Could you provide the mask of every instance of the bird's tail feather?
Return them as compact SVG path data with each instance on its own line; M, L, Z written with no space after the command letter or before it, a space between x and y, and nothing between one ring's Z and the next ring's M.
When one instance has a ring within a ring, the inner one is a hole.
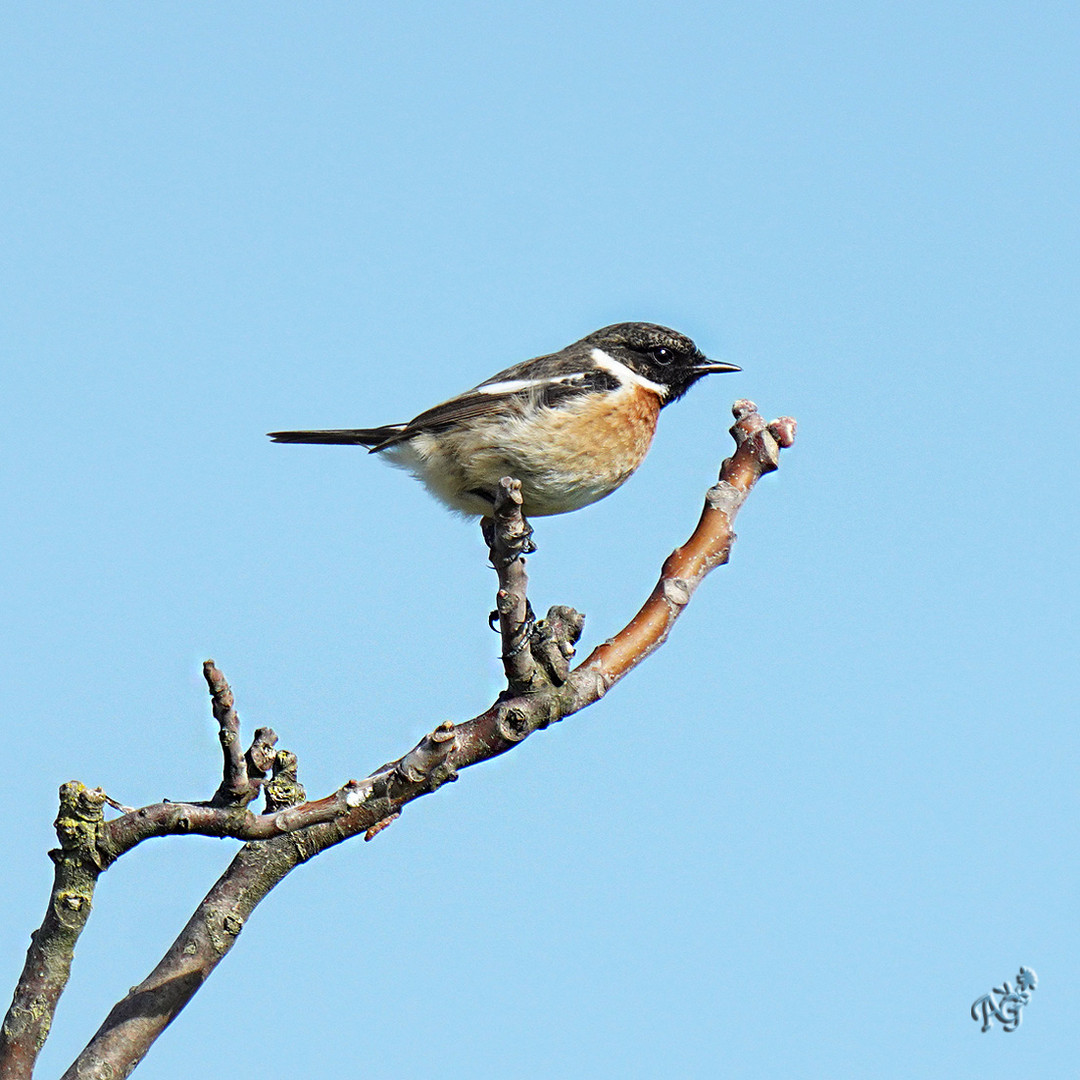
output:
M404 425L389 425L371 429L351 429L284 431L268 433L273 441L281 443L329 444L343 444L362 445L374 448L392 438L403 429Z

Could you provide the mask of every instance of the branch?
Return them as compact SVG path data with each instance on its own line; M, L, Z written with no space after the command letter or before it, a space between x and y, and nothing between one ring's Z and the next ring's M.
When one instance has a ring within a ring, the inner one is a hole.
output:
M795 423L786 417L766 425L751 402L741 401L734 406L736 452L722 464L719 481L707 494L703 513L690 539L667 558L654 591L631 622L571 672L568 663L581 632L582 617L571 609L555 607L528 635L529 648L504 659L510 689L484 713L457 726L445 721L407 754L360 781L352 781L337 793L346 812L241 849L155 970L111 1011L101 1028L63 1078L70 1080L128 1075L231 948L246 919L265 895L298 864L361 832L370 840L395 819L407 803L457 779L458 771L509 750L535 730L562 719L596 701L664 641L704 575L729 559L735 515L759 478L777 467L780 448L792 445ZM523 554L531 549L513 483L502 482L500 515L490 529L489 545L500 580L500 623L506 653L507 630L515 636L528 611ZM524 538L515 554L504 550L506 535ZM279 813L303 813L319 804L306 804ZM524 680L535 690L514 690ZM527 651L528 663L516 658Z
M36 1058L48 1035L56 1005L67 983L75 945L89 917L97 879L106 864L97 856L97 841L103 825L104 791L90 790L78 782L70 782L60 788L60 809L55 825L61 848L48 852L55 865L54 880L46 915L40 928L33 933L24 966L0 1034L0 1080L30 1080Z
M711 570L728 562L735 537L733 525L739 509L760 477L779 468L779 450L793 445L796 421L785 416L766 425L752 401L740 400L732 408L737 423L729 430L736 443L736 453L722 463L718 482L708 491L700 520L689 540L666 559L658 583L634 619L614 638L597 647L575 672L583 682L595 676L602 685L598 697L665 641L671 628L701 581Z
M97 877L118 857L150 837L191 833L253 841L273 837L343 816L357 803L360 781L351 780L329 797L307 804L296 778L296 757L287 751L272 754L277 737L270 728L257 729L252 746L242 758L239 754L239 723L228 684L211 660L203 666L211 694L213 712L219 723L225 760L223 782L210 802L192 803L163 802L137 810L126 809L99 789L91 790L74 781L60 788L60 809L55 825L61 848L50 852L55 865L53 889L42 926L33 934L27 958L0 1033L0 1080L28 1080L49 1032L57 1003L68 981L74 948L88 920ZM274 775L267 787L268 813L257 815L246 809L272 762ZM105 823L103 814L105 804L124 810L123 816Z
M350 780L334 794L314 802L305 802L305 793L297 778L297 757L288 750L274 751L278 736L268 727L257 728L251 746L245 754L240 753L240 726L231 689L213 660L204 661L203 670L211 695L212 712L219 725L224 760L223 781L209 802L186 803L166 801L129 812L105 825L97 839L98 857L107 865L146 839L163 835L194 834L251 841L266 839L341 816L354 804L360 781ZM246 807L262 789L266 796L266 813L254 814ZM272 771L272 779L265 781L267 772Z
M292 869L328 848L360 832L369 832L368 840L399 815L395 807L405 794L428 792L457 777L448 760L454 745L454 725L446 721L399 760L386 765L364 781L346 784L349 814L266 841L246 844L205 898L174 943L151 974L115 1005L94 1037L64 1075L64 1080L106 1080L130 1074L163 1030L171 1023L231 948L252 910Z

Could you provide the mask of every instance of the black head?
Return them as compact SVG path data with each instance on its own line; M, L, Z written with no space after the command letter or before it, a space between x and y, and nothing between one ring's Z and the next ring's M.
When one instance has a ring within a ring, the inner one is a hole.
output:
M691 339L669 328L655 324L634 322L617 324L600 329L584 339L580 344L599 349L632 369L635 373L666 388L665 404L678 399L697 381L705 375L714 372L738 372L740 368L732 364L708 360Z

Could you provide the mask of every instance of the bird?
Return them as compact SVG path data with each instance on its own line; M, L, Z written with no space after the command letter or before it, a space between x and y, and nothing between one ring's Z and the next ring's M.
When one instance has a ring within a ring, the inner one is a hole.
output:
M560 350L513 365L461 394L420 413L408 422L361 429L281 431L267 433L276 443L357 444L414 474L443 504L463 515L491 518L500 479L509 476L521 482L522 512L527 518L572 512L606 497L623 484L641 464L651 444L661 409L678 400L706 374L741 371L735 364L708 359L689 337L662 325L628 321L605 327Z

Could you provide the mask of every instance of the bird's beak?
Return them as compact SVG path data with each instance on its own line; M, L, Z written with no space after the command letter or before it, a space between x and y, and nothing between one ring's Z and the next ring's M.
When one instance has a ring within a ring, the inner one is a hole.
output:
M710 373L715 373L738 372L742 370L739 366L724 362L707 360L694 366L693 371L696 374L702 375Z

